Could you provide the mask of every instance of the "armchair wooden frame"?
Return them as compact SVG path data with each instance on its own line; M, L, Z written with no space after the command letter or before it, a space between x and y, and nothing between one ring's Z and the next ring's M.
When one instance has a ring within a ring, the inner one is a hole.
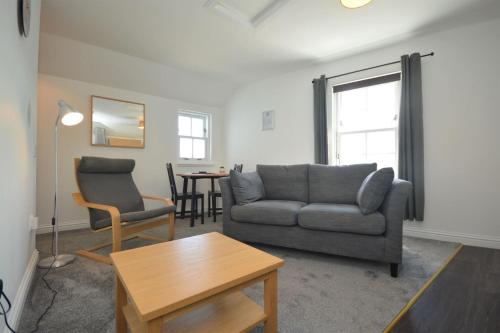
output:
M128 222L121 222L119 210L113 206L90 202L86 201L81 193L77 192L72 194L73 198L78 205L83 207L106 211L110 214L111 220L111 226L96 230L90 230L95 233L112 230L112 242L99 244L93 247L76 251L77 255L96 261L107 264L112 265L110 257L96 253L95 251L108 246L112 246L112 252L116 252L121 251L122 241L138 238L160 242L173 240L175 235L175 212L171 212L165 217L148 219L143 221L127 223ZM162 225L168 225L168 237L165 239L149 235L142 234L143 231L161 226ZM158 196L146 195L142 195L143 199L153 200L162 202L167 206L174 205L171 199ZM80 158L74 158L75 176L80 163Z

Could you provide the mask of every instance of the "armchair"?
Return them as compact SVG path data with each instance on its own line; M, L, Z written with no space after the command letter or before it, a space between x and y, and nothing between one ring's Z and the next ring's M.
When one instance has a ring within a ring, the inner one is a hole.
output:
M145 195L140 194L134 182L131 174L135 166L135 161L127 159L113 159L94 157L74 158L75 175L80 192L72 194L77 204L88 209L90 218L90 227L93 232L112 231L112 242L98 245L88 249L78 250L76 254L102 263L111 264L110 257L93 252L112 244L112 252L121 251L122 242L137 237L157 241L168 241L174 239L175 225L175 206L170 199L157 196ZM158 227L164 224L168 224L168 238L164 239L140 233L146 230ZM149 210L145 210L144 199L155 200L164 203L164 207Z

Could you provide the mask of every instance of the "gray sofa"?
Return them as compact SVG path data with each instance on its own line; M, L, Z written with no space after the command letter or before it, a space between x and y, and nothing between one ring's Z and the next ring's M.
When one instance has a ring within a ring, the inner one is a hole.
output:
M242 241L259 243L379 261L390 263L391 275L397 278L398 266L402 261L402 225L407 200L411 187L411 182L395 179L382 204L377 212L364 216L356 204L357 192L366 176L376 169L376 164L365 164L345 166L305 165L281 166L257 165L257 171L265 187L265 199L243 205L237 205L233 196L230 177L219 179L223 200L223 234Z

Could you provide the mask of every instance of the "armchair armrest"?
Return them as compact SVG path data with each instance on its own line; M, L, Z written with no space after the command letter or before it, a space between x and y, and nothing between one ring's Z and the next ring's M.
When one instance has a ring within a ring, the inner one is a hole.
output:
M112 219L117 218L118 218L118 221L120 217L120 213L119 211L116 207L108 205L100 204L96 203L88 202L84 199L81 193L73 193L72 195L74 199L77 204L83 207L106 211L110 214Z
M221 192L222 196L223 218L224 223L223 228L228 224L231 219L231 208L235 203L232 189L229 177L224 177L219 179L219 185Z
M171 199L159 196L147 195L142 195L143 200L144 199L147 199L152 200L159 201L163 202L166 206L175 206Z
M385 216L386 222L386 258L389 262L400 263L402 254L402 238L403 220L404 220L408 197L412 188L412 184L407 181L399 179L395 179L390 190L387 194L381 207L381 213Z

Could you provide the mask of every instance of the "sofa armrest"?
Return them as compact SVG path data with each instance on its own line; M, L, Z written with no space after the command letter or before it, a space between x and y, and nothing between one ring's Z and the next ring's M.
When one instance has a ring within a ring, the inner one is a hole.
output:
M411 183L405 180L395 179L390 190L387 194L381 207L381 213L385 216L386 224L386 230L385 234L386 238L386 260L393 263L400 263L402 256L402 238L403 220L404 220L408 197L412 187Z
M235 203L235 202L231 185L230 178L228 177L224 177L219 179L219 184L222 196L223 219L225 223L230 221L231 219L231 208Z

